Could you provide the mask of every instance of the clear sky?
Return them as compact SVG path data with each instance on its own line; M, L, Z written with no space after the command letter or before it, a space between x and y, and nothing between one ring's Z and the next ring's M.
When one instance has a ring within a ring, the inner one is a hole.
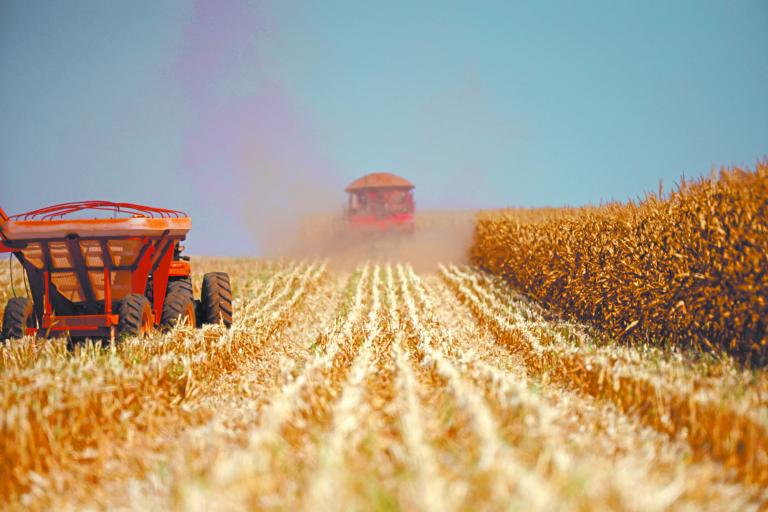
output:
M259 236L289 210L342 206L344 185L361 174L385 169L415 181L418 208L444 208L579 204L635 198L663 183L669 188L682 175L699 176L725 164L751 166L768 154L768 7L767 1L671 1L413 2L317 1L241 2L237 0L197 2L0 0L0 205L10 214L57 202L95 198L140 202L189 211L195 224L187 247L197 254L258 254Z

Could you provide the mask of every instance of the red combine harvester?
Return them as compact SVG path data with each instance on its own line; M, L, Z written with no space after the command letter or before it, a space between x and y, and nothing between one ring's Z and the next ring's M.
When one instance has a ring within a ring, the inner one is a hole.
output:
M87 201L60 204L9 217L0 208L0 252L12 252L24 268L33 300L15 296L8 301L3 317L2 339L19 338L28 335L43 337L65 336L115 339L115 336L132 335L146 336L158 327L171 327L181 320L191 326L223 322L228 328L232 322L232 296L229 275L220 272L208 273L203 278L201 300L194 300L189 258L181 254L183 247L179 245L191 228L191 219L183 212L133 204L102 201ZM86 218L100 213L100 218Z
M413 195L414 186L410 181L390 173L371 173L360 178L351 183L345 190L349 195L348 205L345 211L345 221L348 232L365 234L382 233L414 233L414 211L415 207Z

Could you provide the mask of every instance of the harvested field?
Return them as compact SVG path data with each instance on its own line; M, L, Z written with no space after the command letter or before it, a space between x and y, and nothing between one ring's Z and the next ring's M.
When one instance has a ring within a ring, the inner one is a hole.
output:
M234 323L229 332L216 325L197 330L182 327L147 340L129 339L115 347L82 346L67 352L64 341L7 341L0 353L0 409L2 413L0 456L0 494L5 509L79 509L83 508L261 510L757 510L768 502L768 379L764 370L742 370L728 359L698 360L680 352L616 345L577 323L556 320L496 277L469 266L444 266L424 274L405 264L365 263L346 273L321 262L269 262L250 260L193 261L198 274L210 267L231 272L236 296Z

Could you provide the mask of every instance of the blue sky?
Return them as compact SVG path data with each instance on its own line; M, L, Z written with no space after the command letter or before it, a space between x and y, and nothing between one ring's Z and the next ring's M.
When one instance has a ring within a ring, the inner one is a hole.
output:
M765 1L523 2L226 2L8 1L0 1L0 205L11 214L51 203L87 198L125 200L183 209L193 215L194 228L187 245L192 253L257 254L266 231L284 228L279 219L314 208L341 208L343 186L359 175L381 169L403 175L416 182L417 205L423 208L450 208L582 204L639 197L662 181L669 187L682 175L697 176L724 165L752 166L768 153L768 5Z

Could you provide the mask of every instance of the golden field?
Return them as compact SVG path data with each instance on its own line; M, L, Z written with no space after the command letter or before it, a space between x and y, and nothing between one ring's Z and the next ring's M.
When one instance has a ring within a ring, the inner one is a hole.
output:
M0 509L265 510L756 510L768 503L768 380L764 370L743 370L728 357L703 359L658 347L619 345L574 321L559 320L491 274L467 265L442 265L436 272L418 273L408 264L367 263L349 271L335 270L323 261L192 260L198 276L211 267L231 273L236 300L232 330L213 325L197 330L179 326L170 332L102 348L87 344L68 351L64 341L7 341L0 350L0 430ZM0 273L2 288L9 288L8 272Z
M742 361L758 366L768 363L768 187L768 163L760 163L753 172L739 169L723 170L716 176L682 184L667 197L652 194L635 203L569 209L511 210L484 212L477 217L470 262L505 279L510 285L549 308L599 327L618 341L638 342L658 346L672 346L714 353L724 351Z

